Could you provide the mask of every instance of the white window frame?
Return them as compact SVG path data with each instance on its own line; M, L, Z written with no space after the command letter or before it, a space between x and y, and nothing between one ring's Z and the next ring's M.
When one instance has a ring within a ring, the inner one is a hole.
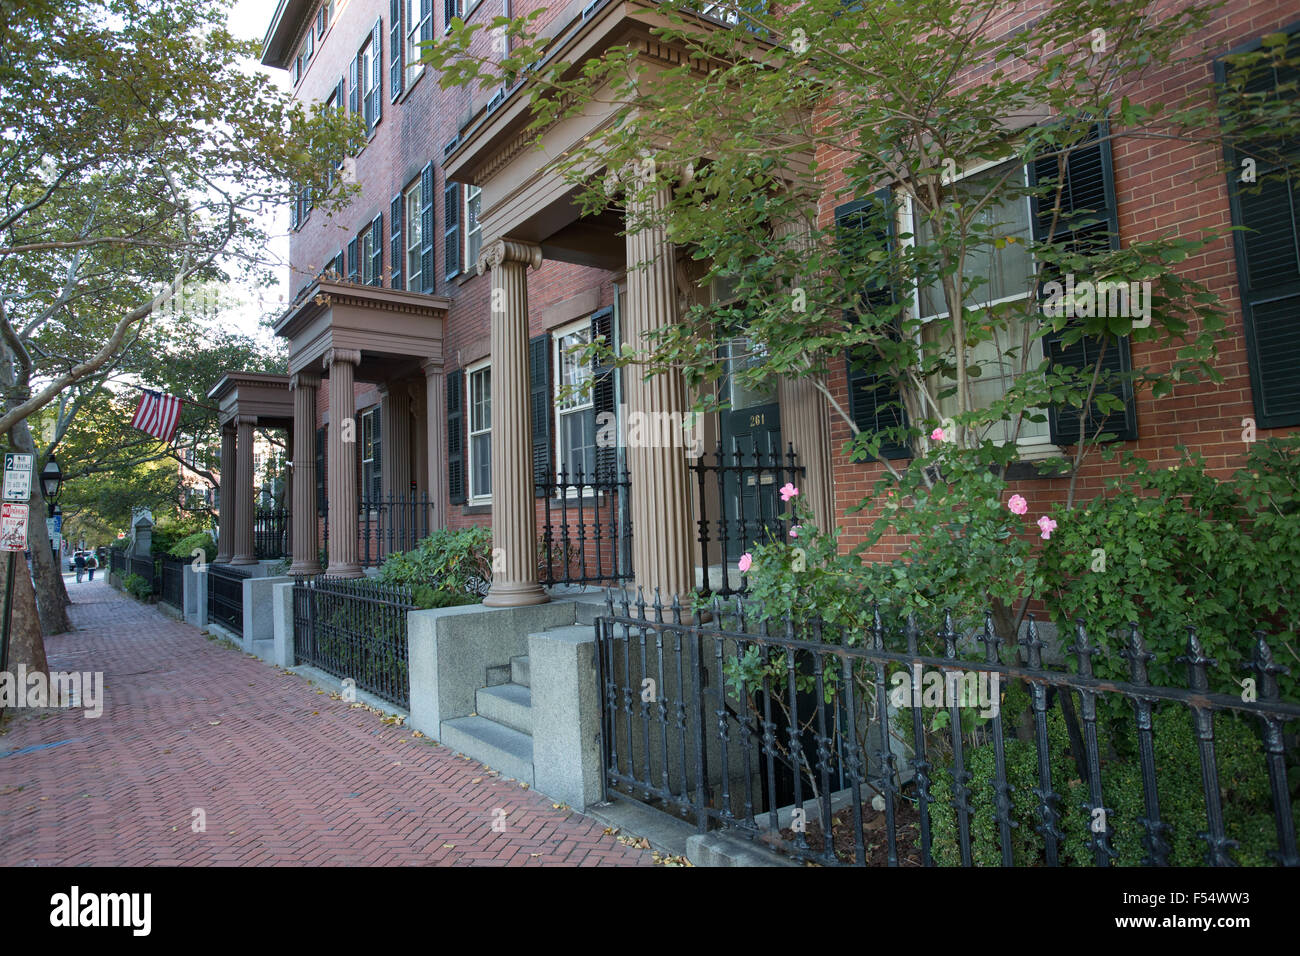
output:
M422 179L418 178L408 187L403 196L405 255L406 260L405 285L408 291L420 292L423 281L421 248L423 240L422 231Z
M419 62L420 52L418 45L422 26L426 20L431 20L433 15L433 0L403 0L402 8L405 26L405 86L409 87L424 73L425 65ZM423 7L423 16L417 16L417 11Z
M367 105L370 101L375 89L374 62L373 36L367 38L357 52L359 93L358 106L359 113L364 119L367 115Z
M1051 457L1060 453L1059 447L1052 443L1049 430L1046 434L1020 437L1015 440L1023 461ZM916 218L913 199L906 197L906 201L899 203L899 234L906 237L900 244L907 246L915 246ZM985 161L961 169L953 179L954 183L1018 159L1015 155L1006 155L995 160ZM923 323L949 317L947 311L921 316L920 283L914 282L910 294L910 307L913 314ZM1032 293L1027 288L1025 292L980 303L980 307L990 307L1028 299ZM1042 337L1036 337L1029 343L1034 352L1028 360L1027 367L1037 365L1043 358ZM1027 220L1032 226L1033 218L1032 198L1026 194L1021 200L1026 204ZM1021 163L1022 185L1027 185L1028 170L1026 165ZM1004 444L1007 439L990 436L995 444ZM918 330L917 345L921 345L920 334ZM1031 269L1035 263L1030 253ZM941 414L936 407L934 414Z
M562 420L572 415L590 413L594 407L594 376L589 365L587 379L588 387L585 401L561 409L560 393L565 384L562 380L564 353L574 345L562 346L564 337L586 332L586 341L590 343L591 321L589 316L584 319L550 331L551 346L550 357L554 371L551 396L552 402L553 432L555 439L555 456L554 469L557 482L565 468ZM569 497L577 497L577 489L570 488L567 492ZM568 475L571 481L577 472L572 468L568 468ZM588 488L585 495L592 496L593 490ZM593 475L589 473L583 476L589 480Z
M464 198L464 206L461 219L464 234L466 271L474 269L482 241L481 210L481 198L482 190L481 186L466 184L462 191ZM474 216L474 229L470 228L471 222L470 211L471 203L477 200L479 204L479 215ZM479 246L473 246L476 240Z
M373 267L374 254L373 233L372 227L368 225L357 237L358 260L358 274L361 285L372 285L374 280Z
M361 493L359 497L363 499L373 499L375 495L373 487L373 478L379 477L381 497L384 479L382 465L382 449L384 437L382 433L382 424L378 425L380 429L378 455L374 454L374 440L370 439L371 455L367 458L367 428L373 433L376 427L376 423L380 423L382 405L376 405L360 413L361 436L360 434ZM367 464L371 467L372 474L367 474Z
M476 472L474 450L476 437L488 436L489 450L491 446L492 420L491 368L490 358L467 367L465 376L466 386L466 429L467 439L465 452L467 476L467 499L471 505L492 503L492 491L490 487L486 493L479 493L475 481ZM486 373L488 385L487 412L487 427L475 429L475 404L473 398L474 383L476 376ZM489 471L489 486L491 480Z

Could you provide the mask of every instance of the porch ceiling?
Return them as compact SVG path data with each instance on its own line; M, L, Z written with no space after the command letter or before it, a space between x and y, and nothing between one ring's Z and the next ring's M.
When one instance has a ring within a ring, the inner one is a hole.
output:
M320 372L325 355L332 349L359 350L363 359L356 373L357 381L382 382L420 373L419 364L425 360L442 361L443 349L443 324L449 304L448 298L399 290L319 279L275 324L275 333L290 340L289 374L305 371Z
M241 415L255 415L263 426L281 428L292 428L293 416L293 403L289 388L289 375L227 371L207 395L217 403L220 424L224 425Z

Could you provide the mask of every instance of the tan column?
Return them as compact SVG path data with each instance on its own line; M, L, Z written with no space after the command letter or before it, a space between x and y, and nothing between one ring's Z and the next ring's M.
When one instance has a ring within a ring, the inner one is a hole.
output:
M446 412L445 408L446 388L442 362L430 359L421 364L425 375L425 410L426 428L425 437L427 480L425 485L431 505L431 528L446 528L447 503L446 498Z
M502 238L483 248L478 261L479 275L491 267L491 378L492 400L491 460L494 569L492 585L483 605L497 607L530 605L550 601L538 580L534 510L534 492L529 404L527 266L539 267L542 260L540 246Z
M319 530L316 502L315 417L319 376L312 373L299 372L291 378L294 403L293 447L294 451L293 471L292 544L293 561L289 569L289 574L302 576L319 574L321 570L318 553Z
M686 598L694 590L695 572L685 435L680 433L683 440L672 447L646 447L629 443L627 455L631 481L632 549L635 581L651 595L657 587L664 602L676 595ZM674 251L662 225L652 222L627 237L627 308L623 320L623 339L640 353L651 347L650 333L677 322L677 298ZM677 371L654 374L648 381L634 368L624 378L624 393L629 419L640 414L645 421L684 422L686 408L684 383ZM652 216L664 207L669 197L667 186L640 200L632 210L637 220Z
M234 553L234 524L237 476L236 430L234 422L229 422L222 426L222 439L219 489L220 495L218 542L218 552L214 559L214 563L229 563Z
M254 520L255 516L254 483L254 437L253 430L258 420L255 416L239 415L237 419L237 470L235 492L236 511L234 521L234 555L231 560L231 565L249 565L257 563L254 546Z
M329 376L329 402L330 420L328 442L328 565L327 574L341 577L359 577L363 575L358 553L358 511L359 507L356 460L359 429L357 424L354 392L355 370L361 359L360 351L331 349L324 359Z
M396 499L409 500L412 493L410 484L411 472L411 455L409 429L410 401L405 382L400 381L381 388L382 475L386 494L392 494Z
M783 443L792 444L805 473L799 483L802 499L812 512L814 523L820 531L829 532L834 526L835 517L829 412L828 404L811 377L782 377L778 383L778 399L781 411L781 426ZM806 219L800 217L777 223L773 231L778 239L790 244L796 253L809 247L810 227Z

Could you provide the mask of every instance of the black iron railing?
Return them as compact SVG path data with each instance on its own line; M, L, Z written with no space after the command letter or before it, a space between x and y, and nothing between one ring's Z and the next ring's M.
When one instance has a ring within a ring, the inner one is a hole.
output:
M161 591L161 571L159 566L160 560L150 556L130 555L127 559L128 573L136 574L149 583L152 595L157 596Z
M230 564L206 564L208 576L208 618L241 636L243 632L243 582L252 575Z
M405 708L410 706L407 614L415 607L407 590L379 584L366 578L346 579L321 576L311 579L297 579L293 587L295 663L313 665L337 677L355 681L355 686Z
M786 454L736 451L725 452L720 444L712 457L702 455L691 464L698 494L697 535L703 578L700 593L706 597L714 593L726 597L749 590L744 577L738 570L739 558L755 544L774 539L785 541L791 524L780 516L790 510L780 497L780 489L787 483L799 486L805 472L790 444Z
M358 525L359 531L359 552L364 567L379 565L389 554L411 550L437 526L434 506L427 494L403 498L391 495L361 499ZM326 525L326 540L328 540L328 525Z
M254 546L255 556L260 560L274 560L283 558L291 553L290 538L290 515L286 509L257 509L254 518Z
M632 580L632 530L630 512L631 480L627 470L588 476L580 467L574 475L563 469L555 480L536 484L537 492L544 502L544 514L540 542L539 569L542 583L549 586L563 584L606 584Z
M117 576L119 579L126 574L126 565L127 567L125 550L117 548L111 548L109 554L109 567L110 575Z
M1300 720L1300 703L1281 700L1272 652L1262 633L1241 635L1252 643L1253 693L1213 693L1209 680L1226 683L1192 629L1186 643L1187 687L1154 686L1146 676L1150 654L1135 623L1113 637L1123 644L1130 680L1099 679L1091 666L1098 647L1080 623L1067 650L1078 658L1074 668L1044 666L1042 640L1032 617L1016 654L994 634L991 617L962 634L947 614L940 627L924 632L914 618L886 623L876 607L873 624L859 633L832 633L817 622L756 624L753 602L714 603L710 622L612 591L597 630L606 790L694 819L701 831L719 826L826 865L1169 865L1300 864L1288 777L1300 764L1291 724Z
M161 583L160 596L161 600L174 607L180 609L184 609L184 569L188 563L183 559L166 556L160 560Z

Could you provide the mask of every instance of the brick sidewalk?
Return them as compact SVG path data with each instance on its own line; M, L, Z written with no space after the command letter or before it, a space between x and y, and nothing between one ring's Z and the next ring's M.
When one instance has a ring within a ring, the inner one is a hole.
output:
M207 639L197 629L122 596L101 581L69 585L75 631L46 640L51 670L104 672L103 717L87 720L79 710L7 715L0 736L0 865L477 865L652 865L651 852L623 846L595 820L552 806L552 802L400 727L385 725L378 716L318 692L307 681ZM191 830L196 807L206 813L206 833ZM499 809L505 811L505 832L493 832Z

